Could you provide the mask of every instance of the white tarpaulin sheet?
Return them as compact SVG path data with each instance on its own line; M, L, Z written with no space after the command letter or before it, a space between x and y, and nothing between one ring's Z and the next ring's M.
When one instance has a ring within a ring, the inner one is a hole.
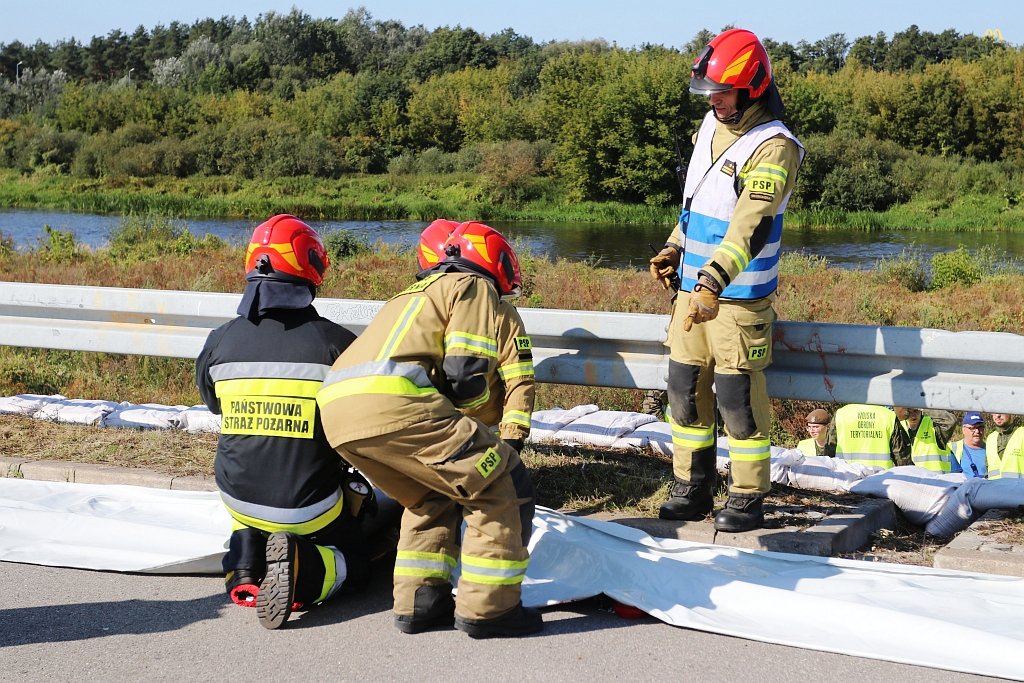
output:
M638 530L611 523L570 517L538 507L523 600L530 605L551 605L604 593L671 624L774 643L934 667L1024 680L1024 618L1024 579L876 563L836 560L651 538ZM159 573L219 572L219 559L229 532L229 521L216 493L167 491L128 486L92 485L0 479L0 559L37 564Z

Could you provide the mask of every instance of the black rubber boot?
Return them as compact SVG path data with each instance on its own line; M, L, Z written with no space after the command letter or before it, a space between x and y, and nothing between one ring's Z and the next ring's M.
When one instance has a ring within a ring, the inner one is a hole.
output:
M694 451L692 456L689 481L676 478L668 500L660 507L659 518L667 520L688 521L696 521L704 519L712 511L714 500L714 490L717 479L717 449L713 446Z
M729 533L743 532L761 528L764 522L763 497L759 495L745 496L730 494L724 508L715 516L714 525L716 530Z
M701 520L708 516L712 510L714 501L711 487L705 486L695 486L686 481L676 479L669 498L659 509L659 518L667 520L690 521L696 521Z
M454 612L455 606L451 584L432 584L417 587L414 599L414 615L395 615L394 622L396 627L404 633L412 634L419 633L436 628L451 628L455 619Z
M297 539L293 534L285 532L275 532L268 537L266 548L266 576L260 586L256 601L257 616L261 625L268 629L279 629L287 620L292 611L295 600L298 570L298 556Z
M537 609L523 607L521 601L517 606L505 614L491 619L465 619L455 616L455 627L475 639L480 639L496 637L515 637L537 633L543 629L543 618Z

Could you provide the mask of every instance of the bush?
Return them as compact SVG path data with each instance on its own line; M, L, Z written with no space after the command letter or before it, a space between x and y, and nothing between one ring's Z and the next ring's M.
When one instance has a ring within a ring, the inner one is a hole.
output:
M955 251L933 255L931 262L932 277L931 288L936 289L958 285L968 286L979 282L986 274L981 263L961 245Z
M51 228L48 224L43 226L47 236L45 240L41 240L37 251L40 257L44 261L55 263L68 263L80 257L80 247L76 244L73 234L69 231L62 231Z
M219 249L224 246L223 240L209 233L201 237L194 236L187 228L180 228L172 225L168 219L160 217L143 217L129 216L111 233L109 250L112 257L125 261L139 261L156 260L169 254L186 256L198 252Z
M885 210L895 203L909 200L910 191L903 174L893 172L903 160L917 156L894 143L842 132L826 135L811 135L806 139L807 154L799 172L797 184L793 194L793 207L817 210L833 208L845 211L870 210Z
M323 237L325 247L331 260L336 263L342 260L369 253L370 245L366 239L343 229L338 229L326 233Z
M926 290L927 280L927 275L925 267L920 256L916 254L905 251L900 256L883 258L876 263L875 269L877 279L883 283L901 286L911 292L920 292Z

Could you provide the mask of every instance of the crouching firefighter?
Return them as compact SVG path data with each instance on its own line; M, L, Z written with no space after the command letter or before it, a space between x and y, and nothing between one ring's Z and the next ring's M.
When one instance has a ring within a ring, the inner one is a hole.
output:
M496 314L500 297L517 294L522 282L517 257L503 235L480 223L463 223L445 241L442 260L419 273L415 283L388 301L360 337L337 360L317 396L328 440L341 455L405 508L394 572L394 610L396 627L407 634L454 626L475 638L525 635L543 628L541 613L521 604L521 585L529 562L520 500L532 500L532 489L523 489L528 479L515 449L494 434L486 424L463 413L488 403L495 375L499 372ZM461 561L457 600L452 598L452 577L457 561ZM467 526L459 543L462 521Z
M238 310L239 317L212 331L196 363L196 381L203 400L212 412L222 415L222 427L214 464L217 486L234 523L224 564L227 592L235 604L255 608L260 624L273 630L284 624L293 610L322 602L343 588L358 588L369 576L366 548L358 517L372 507L372 490L361 476L342 462L325 438L314 396L334 361L356 338L350 331L320 316L311 304L330 262L318 233L292 215L276 215L256 228L247 251L245 265L247 285Z
M713 39L694 61L689 91L708 96L711 107L694 138L694 150L686 174L683 211L664 249L650 261L652 275L663 282L676 270L682 281L670 324L668 393L672 416L674 485L669 499L660 509L660 518L676 520L700 520L712 511L716 469L715 394L728 439L731 464L728 500L713 522L717 531L745 532L763 525L763 498L770 490L770 407L764 372L771 361L774 308L784 211L804 152L799 142L779 119L783 107L765 49L752 32L732 28Z

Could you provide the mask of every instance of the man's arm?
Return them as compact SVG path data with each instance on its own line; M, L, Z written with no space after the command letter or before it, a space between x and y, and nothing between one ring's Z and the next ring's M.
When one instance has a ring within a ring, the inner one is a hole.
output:
M451 393L449 397L459 409L475 408L486 403L489 397L489 377L495 371L498 351L495 322L498 297L495 288L482 277L467 277L457 293L443 341L444 347L443 370Z
M498 327L499 363L498 371L505 388L505 394L499 430L501 438L520 446L529 435L535 399L535 379L533 363L532 342L527 334L520 315L512 304L503 301L499 304Z
M890 440L890 450L891 456L895 465L912 465L911 454L912 441L897 416L894 420L894 428Z
M956 428L958 421L954 413L943 410L926 410L922 412L932 418L937 445L941 449L946 449Z

